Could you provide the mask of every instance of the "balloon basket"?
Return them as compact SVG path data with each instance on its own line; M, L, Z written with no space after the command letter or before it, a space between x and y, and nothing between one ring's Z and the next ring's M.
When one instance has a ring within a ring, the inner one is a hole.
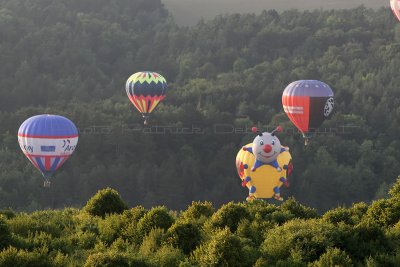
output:
M43 187L46 188L50 188L51 182L49 181L44 181L44 183Z
M308 146L311 140L309 139L311 138L305 138L305 143L304 143L306 147Z
M310 144L311 140L312 136L313 137L312 133L308 133L310 132L306 133L303 133L304 143L305 147L306 147Z

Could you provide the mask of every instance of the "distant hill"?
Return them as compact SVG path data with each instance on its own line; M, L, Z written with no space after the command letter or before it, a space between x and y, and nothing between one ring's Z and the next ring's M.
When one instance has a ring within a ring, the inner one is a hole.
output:
M249 0L245 1L239 0L162 0L166 7L173 15L177 23L181 25L194 25L201 17L208 19L222 13L259 13L260 10L269 9L275 9L279 11L295 8L296 9L317 9L321 8L326 9L333 9L352 8L364 4L366 7L377 8L390 5L388 0L307 0L299 0L295 1L291 0Z

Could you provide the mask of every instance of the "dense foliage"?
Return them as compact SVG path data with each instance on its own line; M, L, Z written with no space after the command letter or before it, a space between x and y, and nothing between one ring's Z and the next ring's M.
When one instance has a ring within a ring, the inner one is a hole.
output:
M83 206L86 200L98 190L107 187L115 188L130 206L142 205L147 208L159 205L178 210L182 209L194 200L211 201L217 206L230 201L244 199L248 193L241 186L233 163L238 149L254 138L249 128L256 124L264 128L280 124L287 130L280 137L282 144L290 146L295 168L290 187L283 196L294 196L301 202L322 212L333 207L384 197L400 171L400 143L398 139L400 128L400 80L399 76L400 28L388 8L375 11L361 7L349 10L286 11L281 14L271 10L256 14L219 16L209 22L201 21L194 27L178 27L159 0L132 0L106 1L82 0L60 1L0 0L0 151L0 206L30 211L50 207ZM81 129L77 151L56 174L50 189L43 189L40 174L21 153L16 138L18 127L27 117L40 113L54 113L67 116ZM336 93L336 114L321 127L321 133L306 150L301 138L283 113L280 98L285 85L296 79L317 79L328 83ZM148 128L142 128L142 120L125 95L124 85L128 75L140 70L159 71L169 82L170 90L166 99L157 109ZM238 222L212 219L214 227L227 223L231 232L237 230ZM191 244L172 238L172 242L190 248ZM245 218L247 214L239 209L231 212ZM340 255L340 251L330 250L327 255ZM383 208L390 204L384 202L376 205Z
M109 188L98 191L87 203L84 208L85 211L94 216L99 216L103 217L108 214L116 213L120 214L128 208L119 196L118 192L110 188Z
M390 198L373 201L371 206L363 202L354 204L349 208L341 207L330 210L322 215L290 198L278 206L259 200L243 203L230 202L215 211L210 202L194 202L181 212L172 211L162 206L146 209L140 206L125 210L121 213L109 213L103 217L89 214L85 208L81 209L66 208L62 210L49 210L30 213L14 212L10 210L0 211L1 242L0 253L0 266L172 266L351 266L400 266L400 225L399 192L393 192ZM110 189L96 193L89 202L93 202ZM400 178L395 186L400 187Z

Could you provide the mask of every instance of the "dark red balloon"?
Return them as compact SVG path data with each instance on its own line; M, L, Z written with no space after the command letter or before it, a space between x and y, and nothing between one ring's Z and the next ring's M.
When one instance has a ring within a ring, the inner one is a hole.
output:
M320 81L314 80L300 80L290 83L285 89L282 96L282 102L284 110L287 115L292 122L305 137L309 137L309 133L319 127L324 120L332 114L334 103L334 95L332 89L326 84Z

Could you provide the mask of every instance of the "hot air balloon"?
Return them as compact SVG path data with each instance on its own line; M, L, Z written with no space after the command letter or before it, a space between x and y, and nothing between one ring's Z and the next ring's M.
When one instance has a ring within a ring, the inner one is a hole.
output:
M282 102L284 110L287 115L292 122L303 135L305 139L306 146L312 136L312 131L319 127L324 120L331 115L334 107L334 95L332 89L326 84L320 81L314 80L301 80L290 83L285 89L282 96Z
M281 201L283 200L280 194L280 187L283 185L288 186L288 177L291 173L293 168L291 161L291 157L288 147L281 146L279 139L274 135L282 129L279 127L270 133L266 132L262 133L258 131L258 129L253 127L253 132L258 133L258 136L254 139L253 143L248 144L239 151L236 158L236 166L238 174L242 181L242 186L249 188L249 195L246 200L250 201L262 198L274 198Z
M400 21L400 0L391 0L390 3L391 8L394 14L399 21Z
M68 119L64 117L56 115L47 115L38 115L29 118L22 123L18 131L18 142L23 152L31 162L42 174L45 180L44 184L45 188L50 186L50 178L53 174L69 157L74 151L77 145L78 139L78 131L75 125Z
M165 78L158 73L154 72L144 71L146 72L138 72L129 77L126 83L126 91L128 96L130 100L136 108L142 115L144 119L144 124L146 125L148 121L150 114L156 107L165 97L167 90L167 84Z

